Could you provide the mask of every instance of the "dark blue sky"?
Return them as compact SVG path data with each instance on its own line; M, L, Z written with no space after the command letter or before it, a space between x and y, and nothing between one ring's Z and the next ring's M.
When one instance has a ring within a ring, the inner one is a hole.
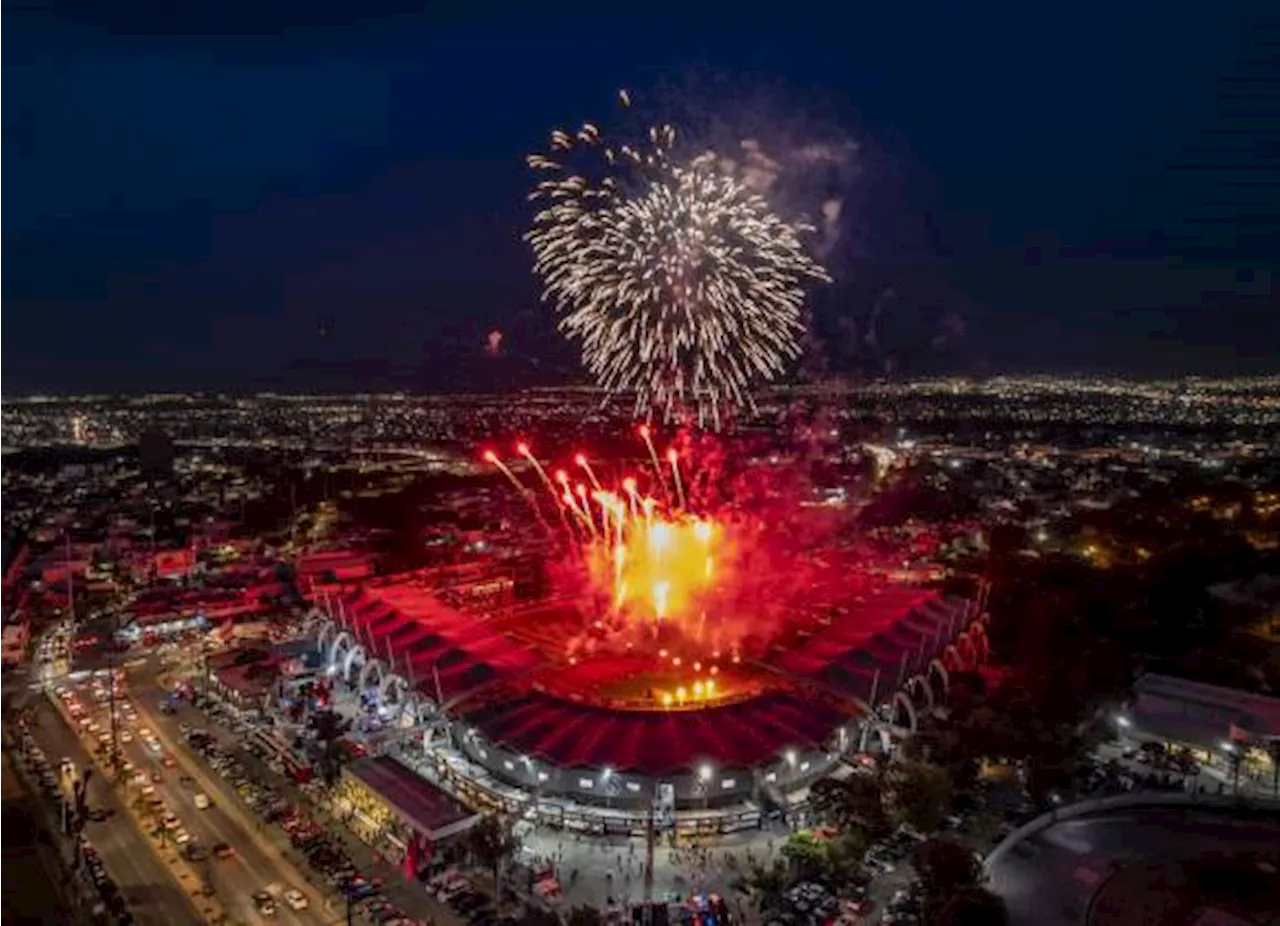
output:
M1263 4L1108 3L1056 4L915 3L545 4L540 6L366 3L358 21L333 4L60 4L5 16L4 391L172 388L442 388L557 380L577 368L538 300L521 234L528 218L524 158L554 125L609 115L615 87L697 86L687 74L712 74L742 90L742 109L765 97L798 143L810 129L857 138L867 160L846 214L849 247L835 258L840 281L816 299L819 348L829 368L853 372L1099 369L1150 373L1272 370L1280 331L1273 305L1277 236L1277 116L1274 98L1278 31L1259 25ZM484 334L494 325L506 332L503 358L485 355ZM861 335L879 300L876 347ZM690 90L689 109L727 105Z

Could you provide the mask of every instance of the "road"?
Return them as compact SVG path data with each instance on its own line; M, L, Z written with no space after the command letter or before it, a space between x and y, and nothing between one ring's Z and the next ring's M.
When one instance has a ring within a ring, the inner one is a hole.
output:
M325 899L271 839L264 824L241 804L229 784L193 756L166 717L160 714L157 690L140 684L131 690L138 717L138 728L151 730L178 767L162 768L158 756L144 745L140 736L127 745L133 764L148 771L161 770L161 782L154 785L194 838L207 848L219 842L235 846L238 856L209 864L213 884L232 912L242 911L248 922L256 922L259 917L252 902L253 891L270 890L274 895L291 888L303 891L311 905L306 911L292 911L280 903L276 923L309 923L332 922L334 915L325 913ZM195 806L196 793L204 793L213 803L203 811ZM192 784L182 784L182 774L192 777Z
M166 694L154 683L146 685L147 672L143 670L136 673L132 682L138 702L154 707L153 719L173 738L178 737L178 725L184 722L193 727L204 729L213 736L221 748L237 757L255 780L271 786L294 805L308 810L319 824L327 823L330 833L340 838L351 860L362 873L383 882L383 896L410 917L432 921L441 926L456 926L462 922L457 913L428 894L422 886L405 878L401 870L385 860L376 859L373 849L355 837L345 825L314 811L292 781L270 770L262 760L242 749L242 737L223 727L184 701L176 705L176 714L169 716L160 714L159 707ZM269 838L284 852L291 851L284 833L273 827L268 827ZM223 785L229 799L235 796ZM159 666L152 666L152 679Z
M307 888L294 867L264 845L252 821L238 811L232 798L210 786L221 783L202 779L202 770L195 768L185 749L167 738L154 719L148 715L140 697L135 697L129 702L136 708L136 721L118 713L117 721L120 731L129 731L131 742L120 741L123 755L138 771L148 775L158 773L159 780L149 783L194 842L208 849L222 841L235 848L236 855L225 860L211 859L193 866L208 880L230 915L243 922L256 923L262 919L252 898L254 892L266 889L277 896L288 888ZM273 922L295 926L328 922L319 895L311 897L312 908L295 912L280 901ZM95 708L92 693L83 685L73 686L85 708ZM107 730L109 713L104 705L96 705L96 721ZM203 811L195 806L196 795L204 791L213 803ZM156 734L160 752L144 742L144 730ZM132 782L126 786L131 799L139 793L143 786ZM166 769L161 762L163 755L171 756L176 766ZM193 783L183 783L183 776L194 777Z
M105 867L118 886L137 922L143 926L195 926L204 922L172 875L148 844L145 836L132 824L126 811L116 794L103 778L95 775L88 784L89 807L107 809L112 815L104 822L87 824L85 833L99 853ZM69 758L81 769L91 767L91 759L79 740L64 723L61 717L47 701L36 702L31 731L52 764L64 757Z
M989 859L990 887L1007 901L1011 926L1078 926L1096 889L1115 868L1134 859L1193 859L1252 852L1274 857L1280 868L1280 825L1200 810L1167 807L1115 811L1059 822Z

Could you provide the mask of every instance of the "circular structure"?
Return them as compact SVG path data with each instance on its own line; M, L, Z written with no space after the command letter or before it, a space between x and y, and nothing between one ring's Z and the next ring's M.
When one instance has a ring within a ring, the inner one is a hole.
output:
M1250 924L1274 922L1273 911L1279 908L1275 876L1280 869L1280 816L1275 809L1234 804L1230 801L1141 795L1081 803L1035 821L1009 837L986 861L990 888L1006 900L1012 926L1086 923L1097 926L1214 922Z
M802 509L787 497L718 491L723 476L696 472L678 450L659 455L644 431L650 469L617 466L613 475L579 455L572 463L581 485L564 471L546 470L523 443L516 450L531 472L523 481L492 452L488 456L521 491L546 533L494 536L491 546L528 547L541 537L551 593L532 600L515 601L516 578L493 565L427 572L372 583L327 607L334 616L320 638L336 671L361 689L376 685L381 696L415 697L421 719L424 699L442 709L454 746L495 778L532 794L570 796L575 802L621 808L707 808L754 800L765 806L826 773L847 754L877 743L893 729L913 730L918 714L944 696L951 670L974 667L986 653L981 603L943 597L910 580L901 551L879 552L833 525L830 509ZM776 489L781 479L753 461L743 469ZM525 486L535 479L546 489L537 498ZM386 671L367 668L381 658Z
M1087 926L1190 926L1204 921L1209 910L1224 914L1214 917L1219 922L1262 925L1275 922L1276 911L1280 911L1280 886L1276 878L1279 860L1276 853L1267 854L1245 850L1211 858L1186 858L1145 860L1125 864L1112 873L1101 885L1091 901L1085 919Z

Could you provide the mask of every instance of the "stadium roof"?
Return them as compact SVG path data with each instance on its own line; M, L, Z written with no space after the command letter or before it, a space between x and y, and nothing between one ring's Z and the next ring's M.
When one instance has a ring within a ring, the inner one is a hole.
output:
M803 700L784 692L770 693L746 702L687 711L628 711L577 704L535 692L518 699L501 699L468 713L465 719L483 731L494 742L526 756L544 759L560 767L609 768L648 775L660 775L691 769L709 760L728 767L749 767L765 762L787 749L820 744L845 717L833 708Z
M409 675L416 688L435 699L436 678L446 702L491 682L530 670L544 661L538 651L517 642L476 617L452 610L419 585L370 586L341 600L345 621L373 657L385 660L389 649L397 672Z

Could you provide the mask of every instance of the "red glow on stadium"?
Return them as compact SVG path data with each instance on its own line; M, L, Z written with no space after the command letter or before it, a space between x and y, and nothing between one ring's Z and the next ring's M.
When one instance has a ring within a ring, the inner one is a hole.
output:
M363 584L324 606L330 618L319 640L334 673L392 703L443 705L460 726L462 747L470 759L505 781L588 800L626 801L627 794L596 794L581 769L611 769L612 775L677 776L677 802L706 802L707 794L696 790L702 767L717 769L718 801L747 797L753 777L728 770L767 769L782 786L800 785L887 725L909 729L945 690L949 671L978 665L986 649L981 600L952 599L929 587L938 539L923 526L880 537L857 527L859 504L848 499L852 478L822 489L794 453L750 440L681 434L657 453L649 428L640 428L632 453L592 455L574 448L539 459L535 441L513 440L504 446L529 450L507 461L490 450L483 457L516 491L499 497L501 528L468 551L473 559Z
M573 671L588 663L623 659L635 684L621 684L617 690L648 705L675 708L733 699L759 690L762 685L740 666L744 654L759 657L785 624L790 593L811 573L767 525L770 517L749 502L719 503L711 488L721 474L682 466L682 453L673 445L660 463L647 426L638 429L648 453L647 463L597 463L601 476L586 453L575 453L572 460L588 481L572 484L563 468L550 477L525 440L516 447L534 473L523 483L499 460L491 461L517 486L558 549L566 554L554 568L557 597L574 603L582 621L564 640L562 657ZM789 516L798 510L793 499L783 499L782 508Z

